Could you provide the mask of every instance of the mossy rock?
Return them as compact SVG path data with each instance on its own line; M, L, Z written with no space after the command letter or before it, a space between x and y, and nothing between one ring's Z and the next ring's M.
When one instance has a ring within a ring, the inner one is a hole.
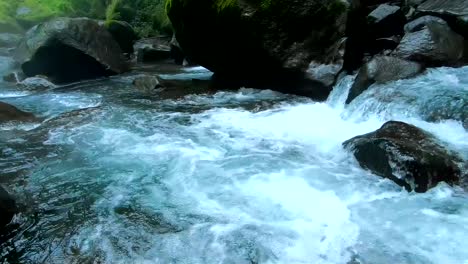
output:
M312 60L319 62L328 62L333 60L333 53L330 48L344 36L348 5L347 1L337 0L251 0L247 1L235 0L168 0L166 8L176 34L177 39L185 53L197 63L220 75L244 79L259 79L291 73L300 74L304 72Z

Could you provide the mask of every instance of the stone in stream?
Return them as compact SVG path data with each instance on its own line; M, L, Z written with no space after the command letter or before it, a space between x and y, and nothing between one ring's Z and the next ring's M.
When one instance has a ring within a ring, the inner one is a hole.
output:
M55 83L68 83L73 82L121 73L128 70L128 65L120 47L111 34L102 26L97 21L85 18L58 18L38 25L29 30L21 43L14 53L14 59L20 64L22 69L26 76L31 77L38 75L45 75Z
M13 83L18 83L24 80L26 77L22 71L14 71L4 76L3 77L3 81Z
M34 77L30 77L23 80L18 83L18 86L24 89L29 90L43 90L56 88L57 86L50 81L46 76L38 76Z
M9 195L7 191L0 186L0 231L7 225L10 223L13 217L17 211L16 203L14 199Z
M424 69L419 63L408 61L398 58L386 56L376 56L369 62L362 66L350 90L346 103L349 103L370 87L373 83L381 84L392 81L414 77L424 71Z
M136 89L137 88L140 91L147 93L154 93L156 90L164 87L161 83L161 82L160 78L156 75L143 75L135 78L132 83Z
M409 191L424 192L443 181L449 184L463 184L464 176L461 166L466 166L466 162L456 154L449 151L439 144L436 138L427 132L415 126L401 122L391 121L385 124L378 130L365 135L358 136L343 143L345 147L351 150L361 166L384 178L388 178Z
M391 54L398 57L423 63L428 66L456 65L463 58L464 52L464 40L462 36L454 32L447 24L437 20L429 19L431 20L420 21L426 25L418 31L406 33L396 50ZM416 25L415 27L409 28L414 30L418 28Z
M162 36L164 37L159 37L143 39L136 42L134 46L135 54L136 59L138 63L152 63L167 60L171 58L171 38Z
M9 104L2 102L0 102L0 123L12 121L22 121L26 122L35 121L36 117L31 113L27 112L25 112Z

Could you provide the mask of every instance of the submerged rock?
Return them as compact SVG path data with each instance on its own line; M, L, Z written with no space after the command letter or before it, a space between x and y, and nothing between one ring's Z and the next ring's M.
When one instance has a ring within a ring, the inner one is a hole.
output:
M12 121L24 121L26 122L33 121L37 118L31 113L22 111L15 107L6 103L2 102L0 102L0 123Z
M453 65L460 61L463 57L464 49L464 41L463 37L451 30L451 28L445 23L433 20L428 20L424 21L425 26L419 31L407 33L403 38L398 46L392 55L403 58L420 62L430 66Z
M374 83L382 84L387 82L392 81L414 77L423 71L424 69L419 63L408 61L394 57L384 56L376 56L369 62L364 65L360 70L353 85L350 90L346 103L349 103L370 87Z
M14 71L10 73L4 76L3 75L3 80L6 82L14 83L18 83L24 80L26 77L22 71Z
M7 225L10 223L14 215L16 214L17 210L16 203L14 199L9 195L7 191L0 186L0 231Z
M15 51L15 60L21 64L21 67L26 76L32 77L38 75L44 75L50 78L54 83L68 83L88 79L111 75L125 72L128 68L126 61L121 49L110 33L95 20L84 18L57 18L45 23L37 25L27 32L24 39Z
M467 162L455 154L450 152L440 145L432 135L425 131L412 125L401 122L391 121L385 124L378 130L362 136L358 136L343 143L345 147L351 150L361 166L384 178L388 178L409 191L424 192L443 181L449 184L458 184L462 179L462 172L460 166Z
M235 0L231 1L185 0L170 0L167 6L168 14L176 33L177 40L186 55L196 63L207 68L215 73L217 77L234 80L241 80L252 83L266 79L301 76L289 73L305 73L311 61L315 61L320 64L328 64L335 54L332 47L344 37L347 16L349 5L347 1L337 0L327 0L317 1L313 0L259 1L245 1Z

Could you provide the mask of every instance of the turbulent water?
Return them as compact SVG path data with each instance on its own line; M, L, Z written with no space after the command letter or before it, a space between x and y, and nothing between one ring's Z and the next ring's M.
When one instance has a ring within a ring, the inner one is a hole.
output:
M351 137L375 130L388 120L403 120L433 132L446 145L468 156L468 134L463 125L468 95L468 68L454 69L434 69L419 78L371 88L347 108L344 103L352 78L348 77L338 84L328 102L317 103L308 99L252 89L214 92L196 87L180 88L177 92L162 91L153 95L141 94L130 86L131 76L89 82L49 91L24 92L0 83L0 99L45 118L44 122L19 126L5 125L0 129L0 182L15 194L21 204L22 213L14 218L15 229L0 250L0 255L6 262L51 263L278 263L447 264L468 264L468 251L464 245L468 236L468 196L460 190L443 184L425 194L408 193L389 181L379 178L360 168L350 153L342 148L341 143ZM167 72L162 77L179 81L209 78L209 73L200 67L179 72Z

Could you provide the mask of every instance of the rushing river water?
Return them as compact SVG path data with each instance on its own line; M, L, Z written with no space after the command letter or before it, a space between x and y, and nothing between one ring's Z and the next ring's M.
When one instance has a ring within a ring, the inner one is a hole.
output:
M388 120L402 120L431 131L447 146L468 157L468 134L460 120L467 119L468 69L434 69L421 77L371 89L346 108L344 104L352 77L346 78L336 87L328 102L318 103L304 98L251 89L213 92L188 86L188 92L162 92L150 95L140 93L131 87L131 77L127 76L89 82L49 91L19 91L0 82L0 99L44 118L44 122L19 126L5 125L0 129L0 182L19 199L22 212L14 218L15 231L0 248L0 259L12 263L162 263L206 264L213 263L240 264L244 263L379 264L468 264L468 251L465 246L468 235L468 196L462 190L442 184L425 194L408 193L389 181L379 178L360 168L351 154L342 148L341 143L351 137L375 130ZM211 74L202 68L193 68L180 72L167 72L163 77L181 82L185 79L207 79Z

